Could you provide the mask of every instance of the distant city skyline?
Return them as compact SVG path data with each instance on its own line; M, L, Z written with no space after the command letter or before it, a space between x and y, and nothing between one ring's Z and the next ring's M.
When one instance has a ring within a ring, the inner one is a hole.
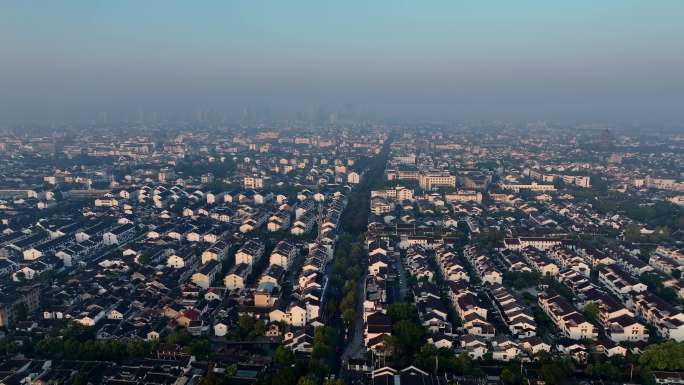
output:
M192 115L199 109L238 119L246 107L281 119L321 108L328 113L342 110L347 103L374 117L399 119L536 120L635 122L647 124L676 124L684 121L684 25L681 20L684 3L677 1L581 1L563 3L538 1L338 2L305 1L301 2L251 1L192 3L171 1L59 2L6 1L0 5L0 124L26 124L59 122L85 122L134 116L141 111L159 116Z

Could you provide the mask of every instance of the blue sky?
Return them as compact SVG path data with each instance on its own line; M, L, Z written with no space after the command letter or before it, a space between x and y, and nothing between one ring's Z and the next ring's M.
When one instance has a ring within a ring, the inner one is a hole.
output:
M0 122L80 117L104 111L119 112L139 110L170 111L210 108L231 113L247 106L264 107L285 113L318 106L331 110L349 102L384 116L489 120L498 119L551 119L580 121L595 120L680 122L684 103L684 2L680 1L352 1L91 1L6 1L0 4Z

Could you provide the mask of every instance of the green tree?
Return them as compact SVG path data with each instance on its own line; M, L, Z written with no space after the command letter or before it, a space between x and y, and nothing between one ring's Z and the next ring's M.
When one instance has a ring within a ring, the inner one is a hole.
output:
M622 377L623 371L616 365L609 361L605 361L607 362L597 363L593 365L589 365L588 369L592 375L597 376L601 378L613 380L617 380Z
M28 314L27 308L25 303L21 302L16 304L13 307L15 320L18 321L23 321L27 319L27 312Z
M298 380L297 385L316 385L316 382L314 378L310 376L306 375L308 376L303 376Z
M20 282L24 282L26 279L25 273L22 271L20 271L15 274L16 279Z
M353 309L348 309L343 312L342 317L343 320L347 326L347 327L351 327L353 325L356 318L356 311Z
M199 385L218 385L218 379L216 374L214 371L213 366L210 365L205 376L204 375L200 381L199 380Z
M351 309L353 310L355 308L356 300L356 294L355 290L352 290L348 292L347 293L340 304L340 310L344 312L345 311Z
M408 352L405 346L402 342L397 336L393 335L386 335L383 340L385 346L394 365L403 367L407 365L410 361L410 352Z
M182 345L184 346L188 344L192 340L192 336L186 331L180 330L175 330L170 333L165 337L165 341L170 344L178 345Z
M435 362L438 355L438 350L433 344L426 343L414 357L414 365L424 370L431 372L435 370ZM444 369L443 367L440 368Z
M308 372L312 374L319 378L321 378L329 374L331 369L329 365L324 361L320 359L311 359L309 362Z
M229 377L231 377L237 375L238 368L237 364L232 364L225 369L225 375Z
M296 369L288 366L280 369L274 375L271 380L271 385L296 385L299 376Z
M403 302L398 302L388 306L387 314L391 318L393 322L397 322L401 320L410 320L415 318L415 313L413 307L409 303Z
M359 259L363 254L363 248L360 243L357 242L351 246L350 253L350 257L352 257L352 259ZM682 223L684 223L684 217L682 217Z
M454 372L457 374L467 374L472 366L472 359L467 353L463 352L458 356L454 358Z
M127 343L126 347L126 351L128 356L135 357L145 357L151 352L152 344L146 341L140 340L132 340Z
M670 340L662 343L649 345L639 359L639 363L645 366L650 370L684 370L684 344L671 340Z
M238 320L238 329L231 333L230 337L236 339L240 340L244 340L250 337L250 335L254 330L256 324L256 320L248 315L241 315Z
M640 241L641 237L641 230L639 226L635 224L630 224L625 227L624 236L625 241L633 243L638 242Z
M405 348L409 354L416 352L420 348L423 335L424 335L424 329L421 325L409 320L401 320L394 324L392 329L393 333Z
M590 302L585 306L583 310L585 314L589 321L593 322L597 322L599 318L599 314L600 310L598 305L594 302Z
M331 298L326 305L326 313L329 314L336 314L337 310L337 305L334 299Z
M510 365L503 369L500 375L501 379L505 384L510 385L517 385L522 383L523 379L519 369L516 365Z
M274 353L274 359L276 363L283 365L292 365L295 361L295 357L294 352L280 344L276 349Z
M539 377L543 380L549 385L553 385L562 383L568 375L572 373L572 367L569 361L565 360L561 360L557 361L550 360L545 362L540 366L539 373Z
M209 340L205 338L194 340L188 345L188 351L193 355L199 358L207 358L211 351L211 348Z
M151 261L151 257L150 253L147 252L143 252L138 258L138 262L139 264L144 266L149 265Z
M249 334L250 339L253 339L259 336L263 336L266 332L267 328L265 322L261 320L259 320L255 322L252 330Z
M487 229L475 235L475 243L479 246L488 249L490 249L494 247L502 241L504 237L502 232L492 229Z

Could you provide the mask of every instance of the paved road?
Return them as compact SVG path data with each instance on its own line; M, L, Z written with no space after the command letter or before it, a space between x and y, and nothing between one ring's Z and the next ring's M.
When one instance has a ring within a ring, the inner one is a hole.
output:
M399 273L399 287L400 295L399 302L403 301L407 297L408 291L408 283L405 269L401 257L401 253L398 251L394 251L395 257L396 267Z
M348 343L340 359L343 367L345 367L349 358L361 358L365 352L365 347L363 341L364 328L363 311L363 304L365 292L365 283L367 275L367 269L357 285L356 315L355 326L351 340Z
M363 314L363 303L364 299L365 283L367 276L367 270L365 270L363 276L359 282L357 288L357 301L356 306L357 318L355 322L355 328L352 337L341 356L340 360L342 364L343 372L346 364L350 358L363 358L366 352L366 349L363 342L364 327ZM408 293L406 273L399 253L396 253L395 258L396 264L399 274L399 280L400 302L404 299Z

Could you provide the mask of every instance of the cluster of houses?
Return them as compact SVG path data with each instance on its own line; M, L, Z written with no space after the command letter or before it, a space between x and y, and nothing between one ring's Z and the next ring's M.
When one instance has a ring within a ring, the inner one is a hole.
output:
M479 277L481 281L490 284L502 284L503 278L503 274L499 268L494 263L494 259L489 256L482 248L476 245L470 245L464 248L463 254Z
M0 240L0 272L22 287L50 270L59 275L75 271L75 278L50 287L41 286L43 301L26 301L29 312L41 309L42 318L32 327L49 328L52 321L71 319L85 326L93 327L100 338L129 337L154 339L174 328L184 328L194 334L205 334L226 335L239 316L245 314L279 325L283 322L299 328L314 323L319 318L325 283L326 267L332 256L342 211L346 204L346 196L338 190L327 192L317 200L305 188L294 198L246 193L217 193L201 189L145 185L138 189L123 189L97 199L94 205L63 219L51 217L23 230L4 225ZM272 238L248 236L250 232L259 230L254 213L261 210L284 213L296 223L296 216L312 218L300 226L302 235L291 233L269 247ZM14 324L13 300L8 297L4 315L0 318L3 326ZM167 215L177 202L183 202L178 215ZM294 264L301 254L304 260L301 272ZM304 235L315 227L319 230L310 237ZM244 226L251 223L256 227L246 232Z
M598 310L598 320L606 337L617 343L624 342L631 342L646 341L649 336L645 325L637 319L635 313L626 307L613 296L608 294L597 285L591 282L589 278L573 270L567 270L560 274L558 278L565 286L569 288L577 300L578 304L583 307L593 303Z
M479 247L473 245L464 250L465 259L472 268L478 279L485 287L484 289L464 282L457 284L450 284L452 298L456 299L454 305L468 333L466 340L461 343L462 348L473 358L483 358L484 354L491 353L493 360L507 361L528 356L533 357L540 352L549 350L548 344L536 336L536 324L528 309L522 306L519 299L508 292L502 285L502 275L499 270ZM507 329L497 328L494 322L501 322ZM458 295L458 290L463 290L465 294Z
M596 339L598 335L598 331L594 325L586 319L586 317L566 298L553 289L549 288L539 294L538 301L539 305L554 323L563 336L575 340L592 340Z
M122 244L142 234L140 229L130 221L124 218L117 219L110 217L91 219L83 219L77 222L61 220L53 221L44 220L31 227L21 229L5 228L0 239L0 257L2 258L0 266L0 274L11 276L13 281L33 280L43 273L54 269L67 268L94 258L95 254L107 248Z
M396 267L396 250L386 241L377 239L367 241L368 259L368 271L364 286L364 299L362 307L362 316L364 324L363 341L366 349L381 357L388 353L384 338L392 334L392 325L390 317L386 314L389 305L393 302L394 298L390 298L392 282L399 276Z
M323 325L324 298L327 282L327 268L334 254L334 248L339 229L339 220L346 204L346 197L341 194L336 194L327 200L308 207L310 211L315 211L316 220L320 225L316 238L300 246L287 240L282 240L277 243L268 256L265 255L266 246L260 240L252 239L244 243L235 254L235 264L224 278L225 287L237 298L238 312L263 321L268 325L267 335L274 336L282 335L286 346L297 353L307 354L311 352L313 339L313 328ZM249 278L255 275L254 266L262 264L261 259L267 260L267 267L251 283ZM281 325L287 325L288 331L281 330Z
M213 132L185 132L161 144L142 136L128 139L104 134L101 140L78 135L74 142L59 148L62 155L107 159L99 165L76 165L67 169L40 166L22 172L21 156L0 160L13 169L2 171L3 186L0 195L0 325L7 330L47 332L68 319L92 329L98 339L122 338L157 339L176 329L193 334L232 338L244 315L264 323L268 342L281 338L286 347L299 354L312 353L314 327L325 324L327 278L348 194L364 177L361 159L380 153L389 132L383 129L336 128L305 135L296 130L237 132L229 137ZM386 184L370 192L369 217L366 236L367 268L363 284L362 345L376 357L388 356L387 337L393 335L389 306L409 297L427 334L424 342L478 359L532 359L542 352L559 353L586 361L590 346L607 356L642 352L652 334L684 342L684 313L642 277L650 274L684 300L684 252L676 247L661 245L647 256L623 241L626 225L637 225L644 237L655 232L622 212L610 212L581 197L592 185L607 182L609 188L634 197L680 204L680 197L650 190L681 191L677 178L651 176L666 173L655 154L641 166L621 167L622 155L614 154L598 162L566 160L568 144L558 138L526 136L511 142L512 129L489 135L425 128L393 140L384 175ZM112 370L102 367L107 382L167 382L172 377L189 379L195 368L189 354L161 350L156 358ZM0 150L18 154L57 151L49 137L26 143L21 137L0 141ZM50 383L48 363L37 360L6 363L16 373ZM371 376L387 382L430 377L419 369L377 368ZM566 239L580 233L616 235L612 245L582 246ZM511 290L507 274L520 274L540 282L522 290ZM243 375L264 369L242 364L237 369ZM553 325L538 321L545 315ZM10 375L3 381L18 382Z
M601 312L601 325L604 329L606 338L617 343L625 341L646 341L648 337L645 324L651 325L661 337L682 341L682 312L653 293L639 278L642 274L657 271L670 275L667 265L676 265L676 259L668 256L663 247L658 248L651 256L648 264L621 248L615 246L600 250L589 248L578 248L562 243L551 246L546 244L545 250L528 247L522 249L521 253L529 265L542 274L554 277L570 288L581 306L591 302L597 303ZM559 305L556 312L550 315L552 319L560 322L564 307L571 314L573 309ZM560 328L566 336L584 336L580 328L572 332L564 327ZM665 284L676 288L678 295L680 287L675 279L663 278ZM592 269L597 270L597 283L591 282L590 275ZM519 261L511 257L506 257L512 268L515 263L521 269ZM557 296L545 295L543 301L548 302L550 297L557 298Z

